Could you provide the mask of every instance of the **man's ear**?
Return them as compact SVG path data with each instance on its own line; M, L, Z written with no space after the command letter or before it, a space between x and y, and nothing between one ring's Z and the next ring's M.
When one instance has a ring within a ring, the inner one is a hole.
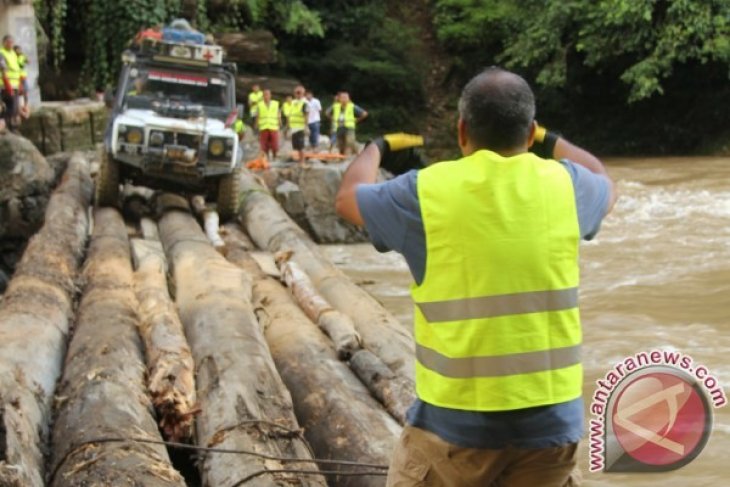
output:
M460 116L457 123L458 143L462 153L465 153L468 142L467 128L466 123Z
M528 135L527 144L527 148L531 148L534 143L535 139L535 133L538 126L537 122L533 120L533 121L530 126Z

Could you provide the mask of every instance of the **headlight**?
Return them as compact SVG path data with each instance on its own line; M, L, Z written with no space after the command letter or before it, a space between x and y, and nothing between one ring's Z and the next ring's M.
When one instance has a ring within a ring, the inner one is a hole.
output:
M153 146L160 146L164 144L164 136L163 132L157 131L152 131L150 135L149 143Z
M134 127L128 127L126 134L126 141L131 144L141 144L143 141L143 132L140 128Z
M225 145L223 139L212 139L209 143L209 152L212 156L217 157L221 156L225 150Z

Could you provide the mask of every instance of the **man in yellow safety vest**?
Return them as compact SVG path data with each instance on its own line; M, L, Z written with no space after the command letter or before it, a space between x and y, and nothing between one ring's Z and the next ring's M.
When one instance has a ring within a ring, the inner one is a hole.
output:
M281 124L281 114L278 100L271 100L271 94L270 90L263 90L263 99L257 104L257 126L259 133L260 150L268 157L270 151L272 155L272 158L276 158L278 150L278 137Z
M394 452L387 482L387 486L457 486L558 487L578 485L575 448L583 433L581 330L577 303L579 272L578 249L579 239L592 239L616 200L615 188L602 163L595 156L536 124L534 95L526 81L516 74L492 67L475 76L463 89L459 103L458 141L463 158L433 164L425 169L403 171L403 160L419 165L413 148L424 144L421 137L395 133L374 139L353 162L343 177L336 204L339 215L353 223L365 226L377 250L402 252L413 276L416 401L406 414L408 423ZM380 166L402 175L375 185Z
M2 47L0 47L0 70L2 74L3 81L2 100L5 105L5 111L4 115L7 128L13 131L17 126L17 116L19 107L18 96L21 89L21 69L17 54L14 49L14 41L13 37L9 35L5 35L2 40Z
M292 146L293 150L298 152L298 158L299 162L304 162L304 150L306 134L305 129L307 125L307 115L308 105L304 95L305 90L303 86L299 85L294 89L294 97L291 101L287 121L288 130L291 135L292 141Z
M338 94L338 99L327 112L326 116L331 119L336 135L338 149L341 154L346 155L357 152L356 139L356 125L361 122L368 116L368 112L363 109L352 102L348 92L343 91Z
M248 95L248 102L249 114L251 118L252 124L254 131L257 131L257 122L256 124L257 111L256 110L259 102L263 101L263 93L260 88L259 84L254 84L251 89L250 93Z

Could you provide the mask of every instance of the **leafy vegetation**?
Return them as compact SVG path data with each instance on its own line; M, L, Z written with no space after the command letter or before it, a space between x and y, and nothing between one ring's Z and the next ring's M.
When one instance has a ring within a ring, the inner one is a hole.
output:
M238 66L244 72L295 77L314 89L326 107L333 93L346 89L371 115L360 131L369 134L395 130L427 130L450 144L453 124L451 116L460 87L483 66L498 64L521 73L537 90L539 120L568 133L573 140L605 153L691 153L730 136L730 116L725 108L730 102L730 3L726 0L420 0L399 3L385 0L196 0L34 0L38 16L51 41L51 65L78 70L87 91L114 83L120 53L138 29L183 15L199 28L218 32L266 28L278 38L279 62L276 66Z
M701 63L718 62L726 65L730 63L730 3L725 0L602 0L591 2L576 0L437 0L435 17L440 38L451 49L470 59L488 56L510 68L533 72L536 82L546 87L562 87L569 83L569 68L580 64L598 72L620 68L620 80L629 85L628 101L633 102L663 93L662 82L673 74L676 65L694 61Z

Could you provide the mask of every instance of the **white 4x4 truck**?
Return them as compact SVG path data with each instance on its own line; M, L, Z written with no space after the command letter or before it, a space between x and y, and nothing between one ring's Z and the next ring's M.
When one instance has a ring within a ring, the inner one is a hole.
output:
M124 52L123 66L105 139L95 198L97 206L118 206L120 184L126 182L174 192L205 194L207 198L216 201L219 214L224 221L238 212L239 175L243 151L233 127L238 111L235 99L235 64L222 62L223 52L220 46L204 44L188 44L145 40L138 52Z

